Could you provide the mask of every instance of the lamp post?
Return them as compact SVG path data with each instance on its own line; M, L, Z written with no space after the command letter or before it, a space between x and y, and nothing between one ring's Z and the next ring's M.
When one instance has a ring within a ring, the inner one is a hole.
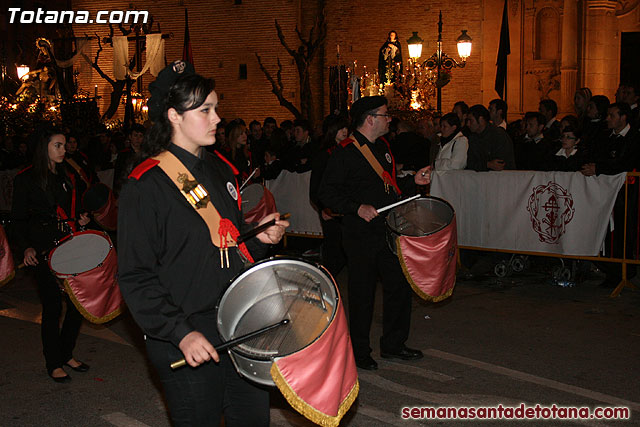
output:
M436 82L437 94L437 111L441 112L441 87L445 85L441 80L443 70L450 70L456 67L463 68L466 64L466 59L470 56L472 44L472 38L467 34L467 30L462 30L461 34L457 39L457 47L460 58L459 62L452 58L442 51L442 13L439 12L437 50L433 55L423 62L423 66L431 70L437 70L437 78ZM418 55L421 53L422 44L422 40L417 36L417 32L414 32L414 36L408 40L410 55L412 47L409 40L415 39L413 48ZM414 45L419 44L419 49Z

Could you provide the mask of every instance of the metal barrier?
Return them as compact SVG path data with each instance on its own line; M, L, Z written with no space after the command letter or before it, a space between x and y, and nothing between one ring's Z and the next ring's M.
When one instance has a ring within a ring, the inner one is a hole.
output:
M628 265L640 265L640 229L639 212L640 190L640 172L628 172L623 188L618 195L613 210L614 222L618 228L621 219L623 219L622 233L616 230L612 231L608 230L605 239L607 254L599 256L584 256L566 255L557 253L509 250L472 246L459 246L460 249L538 256L611 263L619 263L621 270L621 281L611 293L609 297L617 297L625 288L638 289L628 278ZM619 239L623 239L621 245Z

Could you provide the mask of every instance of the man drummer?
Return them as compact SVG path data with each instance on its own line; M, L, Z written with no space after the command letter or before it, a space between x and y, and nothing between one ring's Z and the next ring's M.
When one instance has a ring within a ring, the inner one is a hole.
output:
M415 176L396 180L394 161L387 142L382 138L388 131L391 118L387 110L387 99L381 95L358 99L351 108L352 126L356 129L350 137L352 141L330 158L319 189L319 197L323 204L336 213L343 214L343 244L347 258L349 277L348 287L350 332L357 366L369 370L377 370L377 363L371 356L369 337L374 305L376 279L380 277L383 288L383 334L380 340L381 357L408 360L423 358L423 352L406 347L410 326L412 291L404 276L396 256L390 251L385 238L385 220L376 209L396 202L401 196L406 197L415 193L415 185L427 185L430 181L430 167L419 169Z

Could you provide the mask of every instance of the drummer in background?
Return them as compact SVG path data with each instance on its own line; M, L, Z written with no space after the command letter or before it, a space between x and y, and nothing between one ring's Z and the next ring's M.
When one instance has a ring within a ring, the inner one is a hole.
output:
M90 165L88 156L81 151L78 146L78 138L72 134L68 134L66 137L66 143L65 148L66 152L65 157L65 161L72 170L76 171L79 177L84 181L86 186L89 186L93 183L97 182L97 176L94 169Z
M362 97L351 106L352 125L356 129L350 138L355 140L330 156L318 193L321 203L335 213L344 215L342 222L342 236L349 273L348 291L350 332L357 366L369 370L377 370L377 363L372 357L369 337L374 307L376 280L380 276L383 288L383 334L380 341L381 357L408 360L423 358L423 352L406 347L405 343L408 338L410 326L412 291L402 272L398 259L390 250L386 241L385 219L375 210L393 203L399 199L398 187L402 188L402 198L415 194L415 185L427 185L430 181L430 167L424 167L411 176L395 181L395 165L387 142L380 138L387 133L391 117L387 110L387 99L382 96ZM370 151L388 176L388 181L383 181L360 149Z
M213 246L208 225L152 157L168 150L207 192L219 214L242 233L251 228L243 220L238 201L238 185L230 162L217 154L208 153L203 147L214 144L216 128L220 120L216 112L218 100L212 80L196 75L191 64L177 61L164 69L150 86L149 114L155 125L147 133L142 149L144 161L134 169L122 190L119 202L118 240L119 284L130 311L145 334L147 352L162 381L171 417L175 426L218 426L223 413L226 426L267 426L269 422L269 393L240 377L226 352L218 354L214 348L222 342L217 332L215 310L217 302L234 277L245 268L238 251L230 250L223 267L218 247ZM279 242L289 222L278 219L275 225L246 242L249 252L256 258L266 251L267 245ZM169 364L184 357L190 366L173 371ZM262 222L280 218L275 212L264 218Z
M42 319L41 326L43 349L48 374L55 382L66 382L72 380L62 367L66 366L78 372L88 371L89 366L75 359L72 353L79 333L82 317L67 295L61 290L44 257L54 246L54 242L68 234L67 227L74 228L78 225L83 226L89 222L88 214L79 212L79 196L64 166L66 140L61 130L46 125L34 133L33 165L22 171L15 177L12 207L12 214L16 224L16 234L18 247L24 255L24 264L33 268L42 305ZM61 329L59 325L63 299L66 303L66 313ZM58 221L68 218L72 220L63 222ZM79 218L76 225L74 218Z
M143 125L135 123L130 127L127 137L130 145L119 152L114 165L114 186L113 190L116 195L118 195L122 186L127 179L128 172L132 170L133 166L138 163L139 158L138 157L146 130Z
M335 214L321 203L318 197L318 191L330 156L337 150L341 149L340 143L348 137L348 122L346 118L331 114L326 117L323 123L323 140L319 152L313 157L309 193L310 199L320 214L323 235L322 250L322 263L335 278L346 264L346 258L342 247L341 216Z

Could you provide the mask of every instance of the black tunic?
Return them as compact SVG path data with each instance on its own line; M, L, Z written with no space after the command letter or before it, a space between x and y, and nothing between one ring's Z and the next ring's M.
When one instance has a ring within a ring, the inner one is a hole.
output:
M214 346L220 343L215 324L214 313L217 302L234 277L243 269L243 263L235 250L229 250L230 268L221 268L219 249L212 244L208 227L202 218L188 202L168 176L156 165L137 179L131 178L123 187L119 201L118 240L119 285L134 318L146 334L154 338L171 342L177 346L184 336L195 330L201 331ZM230 167L218 157L203 150L201 159L172 144L169 149L207 190L215 207L223 218L229 218L241 233L251 227L244 223L241 211L228 189L228 185L238 186ZM255 259L266 246L254 238L246 243Z

